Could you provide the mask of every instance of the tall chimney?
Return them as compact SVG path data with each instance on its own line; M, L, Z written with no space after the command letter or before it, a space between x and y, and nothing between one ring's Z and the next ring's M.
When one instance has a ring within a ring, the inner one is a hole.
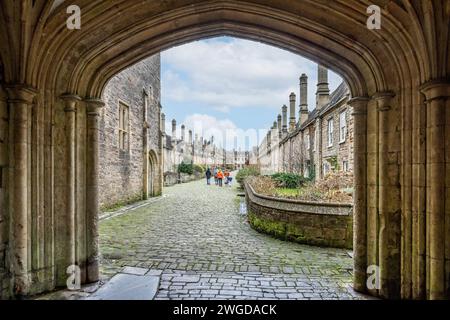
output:
M307 121L308 117L308 78L306 74L302 74L300 78L300 104L299 119L299 123L300 127L302 125Z
M286 133L287 133L287 107L285 104L282 108L282 114L283 130L282 128L283 134Z
M173 119L172 122L172 141L176 141L177 137L176 139L176 128L177 124L175 119Z
M181 140L184 141L185 139L185 127L184 123L181 127Z
M282 135L282 118L281 114L278 114L277 121L278 131L280 139Z
M326 105L329 101L330 96L330 92L328 84L328 69L320 65L318 65L318 80L316 98L316 109L320 109Z
M296 105L296 97L295 93L292 92L290 95L290 115L289 128L289 132L293 132L295 130L296 118L296 111L295 113Z
M193 138L193 134L192 130L189 130L189 143L193 144L192 143Z
M164 113L161 113L161 129L162 135L163 135L167 134L165 132L165 122L166 118Z

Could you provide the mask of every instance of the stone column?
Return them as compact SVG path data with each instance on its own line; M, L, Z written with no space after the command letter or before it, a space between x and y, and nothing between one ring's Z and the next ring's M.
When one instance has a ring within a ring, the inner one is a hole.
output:
M400 226L401 222L400 183L400 173L398 160L399 158L400 150L395 150L399 144L400 135L396 132L397 128L395 123L397 116L392 105L392 100L395 95L390 92L382 92L374 95L373 99L377 102L379 123L378 128L379 143L378 156L379 167L378 182L379 197L378 206L379 221L380 225L379 234L379 256L380 278L380 295L385 298L400 298Z
M426 214L427 236L427 251L426 256L428 271L427 291L429 299L448 299L450 295L450 219L449 191L450 171L448 164L450 158L449 148L450 134L450 83L432 81L421 87L422 91L426 98L427 118L427 167L426 196L427 210Z
M283 134L287 133L287 107L285 104L282 108L282 114L283 130L282 128Z
M87 110L87 153L86 157L87 165L86 207L87 223L87 282L95 282L99 280L99 270L98 227L98 216L99 212L98 208L99 202L98 203L99 155L99 122L100 110L105 105L103 101L99 99L85 99Z
M357 97L350 100L348 103L353 108L354 126L354 205L353 224L354 240L353 244L354 258L354 289L364 293L367 289L366 285L367 265L367 237L366 233L367 223L366 185L367 179L366 175L367 153L367 105L370 98L362 97Z
M296 121L296 101L296 97L295 93L291 93L290 96L290 117L289 128L289 132L291 132L295 131Z
M181 128L181 140L184 141L185 139L185 125L182 125Z
M60 98L65 102L66 128L66 141L67 163L66 179L67 183L66 196L66 221L68 233L67 251L68 257L67 263L68 263L67 267L76 264L76 236L75 213L76 196L75 192L76 188L75 182L76 172L76 147L75 143L76 139L76 121L77 103L82 100L79 96L66 94Z
M10 161L11 169L11 179L10 211L12 231L12 252L11 257L14 286L14 293L18 296L22 296L28 294L30 289L29 261L28 250L29 232L28 219L29 189L28 180L29 144L28 133L30 125L30 111L33 100L37 92L34 89L20 85L6 87L11 115L10 121L11 131L11 153L12 161Z

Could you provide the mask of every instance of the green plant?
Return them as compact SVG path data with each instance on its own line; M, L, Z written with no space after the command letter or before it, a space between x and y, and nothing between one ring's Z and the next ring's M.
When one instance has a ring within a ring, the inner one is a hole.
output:
M204 167L205 166L195 164L193 165L192 166L193 172L200 174L206 173L204 172L206 171Z
M259 176L260 174L259 170L257 168L253 167L248 167L241 169L236 175L236 180L242 187L244 183L244 181L247 177L254 176Z
M297 174L289 173L278 173L271 176L273 180L277 183L278 187L282 188L295 189L299 188L305 185L309 180L309 179Z
M183 162L181 162L178 166L178 171L179 173L183 173L187 174L192 175L194 171L193 165L191 164L187 164Z

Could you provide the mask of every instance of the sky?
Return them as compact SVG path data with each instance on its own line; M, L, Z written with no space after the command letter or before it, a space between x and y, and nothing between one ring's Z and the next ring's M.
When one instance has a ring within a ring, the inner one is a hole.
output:
M193 42L161 52L161 102L166 118L166 132L171 135L171 121L176 118L179 136L181 124L186 124L186 132L191 129L207 139L213 135L217 144L230 150L234 148L244 150L258 144L281 112L281 108L285 103L289 108L289 96L292 91L297 95L296 108L296 116L298 116L299 94L299 77L304 72L308 77L308 102L310 111L315 107L315 96L317 81L317 64L303 57L275 47L252 41L228 37L220 37ZM343 80L336 74L329 70L330 91L335 89ZM243 138L244 134L251 138ZM239 138L233 138L233 134Z

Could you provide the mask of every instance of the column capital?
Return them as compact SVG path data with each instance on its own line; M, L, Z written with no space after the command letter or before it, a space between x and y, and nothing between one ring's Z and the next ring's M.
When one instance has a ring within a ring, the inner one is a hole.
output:
M87 111L88 115L99 115L99 113L100 109L104 107L105 105L104 101L100 99L96 98L88 98L84 99L84 101L86 103Z
M64 94L60 97L65 103L65 107L64 111L67 112L76 112L76 104L80 101L82 101L82 98L76 95L72 94Z
M395 97L395 93L394 93L390 91L387 91L383 92L379 92L375 93L372 97L372 99L378 103L378 111L388 111L392 108L391 107L390 105L391 99Z
M349 100L347 103L349 105L353 108L353 112L352 115L363 115L367 114L367 105L370 100L370 98L365 96L360 96L362 97L355 97Z
M445 80L433 80L427 82L420 87L420 91L425 95L427 102L429 102L436 99L448 99L450 96L450 82Z
M19 103L33 104L32 103L35 96L36 96L38 92L35 88L22 84L14 84L12 85L6 85L5 87L8 97L8 101L14 103L14 102Z

